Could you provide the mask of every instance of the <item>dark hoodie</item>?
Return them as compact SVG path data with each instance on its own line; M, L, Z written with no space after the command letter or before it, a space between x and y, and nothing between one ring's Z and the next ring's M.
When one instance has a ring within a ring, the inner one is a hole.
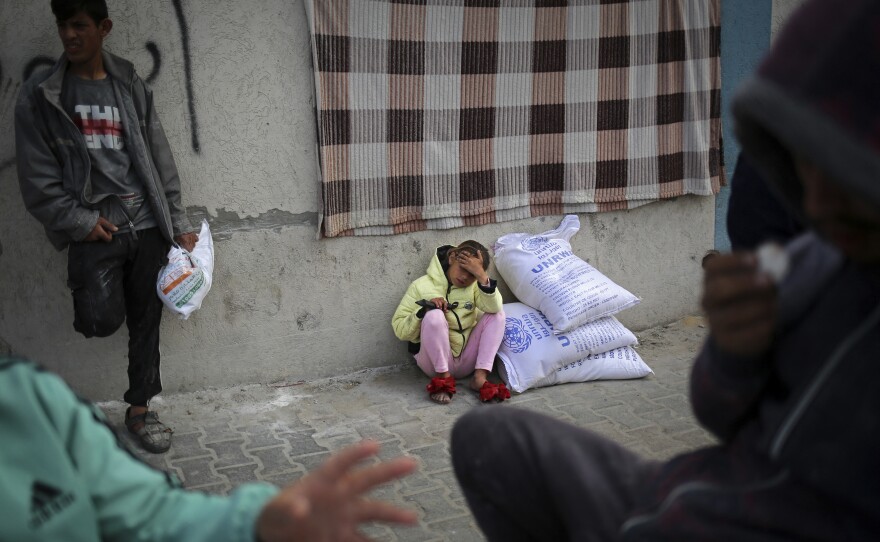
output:
M691 383L692 401L697 418L719 438L721 444L677 457L664 465L649 483L636 515L623 526L623 540L880 540L880 328L880 285L875 274L844 258L835 248L810 232L788 245L793 269L779 287L779 316L776 336L769 352L757 358L736 358L720 352L710 338L695 363ZM873 0L810 0L792 18L755 75L738 93L734 102L736 130L744 151L795 212L800 213L801 190L791 161L791 152L807 156L850 192L880 207L880 2Z

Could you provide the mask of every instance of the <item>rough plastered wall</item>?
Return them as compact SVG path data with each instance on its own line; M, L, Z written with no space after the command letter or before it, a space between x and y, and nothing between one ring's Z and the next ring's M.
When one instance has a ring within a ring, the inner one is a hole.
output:
M409 361L405 346L392 335L389 320L407 284L423 272L436 246L475 237L489 246L502 234L519 231L540 232L556 227L561 217L522 220L482 227L399 236L316 240L318 184L309 42L304 8L299 1L266 0L257 4L243 0L110 0L115 26L106 47L131 60L156 91L157 105L182 175L184 202L194 223L206 216L214 229L216 255L215 283L201 310L184 322L167 313L162 326L162 368L165 391L172 392L245 383L306 380ZM77 391L93 399L119 399L126 384L126 330L106 339L84 339L72 330L72 302L66 286L66 253L56 252L45 238L41 227L23 208L17 184L12 126L14 102L26 71L55 58L61 51L48 1L7 0L0 3L0 139L0 348L33 358L64 376ZM686 197L629 211L581 216L582 229L572 240L577 253L643 299L642 304L619 315L634 330L669 321L696 310L701 281L700 259L713 242L713 198Z

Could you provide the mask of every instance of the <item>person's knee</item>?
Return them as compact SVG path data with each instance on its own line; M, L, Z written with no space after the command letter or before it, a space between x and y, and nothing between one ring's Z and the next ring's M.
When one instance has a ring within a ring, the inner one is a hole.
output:
M459 418L454 425L451 434L451 447L454 464L457 460L473 458L482 451L500 442L497 438L487 438L488 433L492 433L502 437L507 432L505 428L511 409L503 408L490 408L486 409L472 409Z
M421 325L424 330L425 327L434 328L441 328L447 325L444 312L438 309L427 311L422 319Z
M121 326L125 319L124 312L111 310L99 311L94 310L90 307L80 309L78 306L74 323L74 329L83 335L87 338L98 337L107 337L115 333Z

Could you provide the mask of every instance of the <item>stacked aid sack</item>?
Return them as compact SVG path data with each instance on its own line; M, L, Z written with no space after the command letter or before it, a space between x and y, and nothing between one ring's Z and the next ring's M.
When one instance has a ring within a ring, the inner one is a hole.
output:
M638 343L635 335L619 322L613 315L640 302L638 298L612 281L573 253L569 240L581 227L576 215L567 215L557 229L535 235L516 233L503 236L494 244L495 264L499 273L520 303L505 303L506 324L504 337L498 355L502 362L499 372L509 388L520 393L530 388L569 382L581 382L591 380L641 378L652 372L632 347Z

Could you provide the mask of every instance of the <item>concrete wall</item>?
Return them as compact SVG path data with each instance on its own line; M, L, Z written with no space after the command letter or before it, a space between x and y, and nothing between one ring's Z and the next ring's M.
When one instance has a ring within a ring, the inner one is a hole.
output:
M266 0L257 5L243 0L153 1L116 0L110 3L115 26L106 47L134 62L156 91L157 104L183 178L184 201L194 222L206 215L214 229L217 257L215 283L201 310L184 322L166 314L162 327L163 381L168 392L244 383L305 380L409 361L403 344L394 338L388 321L408 282L422 274L436 245L473 238L490 245L502 234L520 231L539 232L554 228L562 217L523 220L481 227L398 236L315 240L319 187L315 155L314 105L307 26L302 3L285 0ZM24 211L17 185L12 129L14 99L31 59L54 58L61 52L48 3L11 0L0 3L0 141L0 347L30 357L59 372L81 393L93 399L119 398L125 387L126 331L106 339L84 339L72 330L72 303L66 285L66 255L51 248L38 223ZM670 321L697 310L701 257L714 243L714 198L685 197L628 211L581 216L582 230L572 240L577 253L644 300L640 306L621 313L620 320L635 330ZM181 6L188 30L182 33L176 8Z

